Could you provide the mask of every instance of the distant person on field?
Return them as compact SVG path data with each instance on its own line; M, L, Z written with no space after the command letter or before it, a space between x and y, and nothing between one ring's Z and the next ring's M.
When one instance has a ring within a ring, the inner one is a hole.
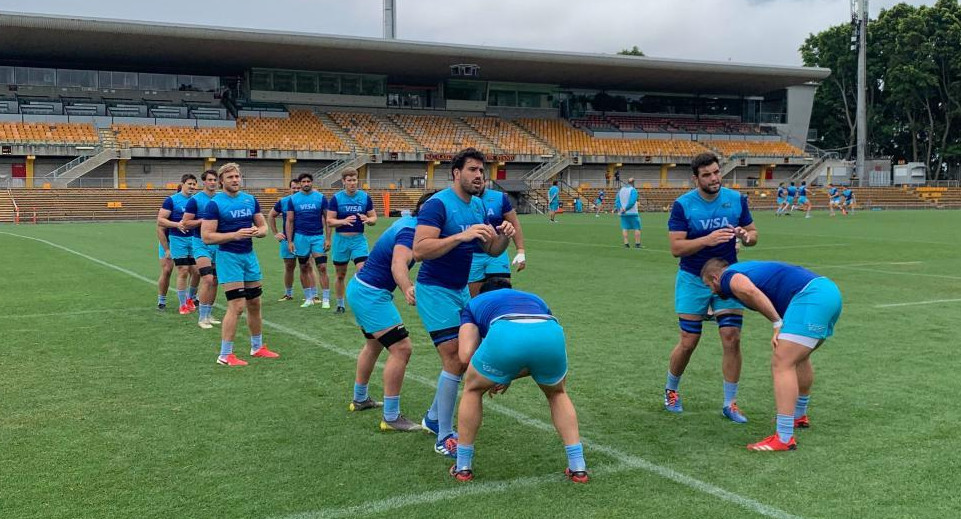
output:
M333 230L327 238L331 252L331 257L335 267L335 293L337 300L336 313L345 313L345 283L348 264L353 261L357 272L362 269L369 253L369 246L364 232L367 227L376 225L378 218L371 198L366 191L358 189L359 176L357 170L350 168L341 173L344 189L334 194L327 205L326 214L327 225Z
M810 212L812 205L807 196L807 186L806 181L802 181L800 186L798 189L798 205L805 213L805 218L811 218Z
M599 214L602 210L605 195L605 191L602 189L599 190L596 198L594 202L595 217L599 217Z
M286 208L289 202L289 197L300 190L300 182L292 178L289 183L289 194L278 200L268 214L267 221L270 232L279 241L279 255L284 264L284 272L283 279L285 290L284 295L277 301L281 302L293 300L293 277L297 262L295 254L289 250L289 243L286 234ZM301 272L301 280L302 286L309 286L309 279L305 279L305 275ZM276 221L278 215L281 219L281 226L277 228Z
M797 188L795 182L791 181L787 189L787 193L788 195L786 201L789 207L790 211L796 210L797 194Z
M558 181L554 180L548 191L548 200L549 216L550 222L555 223L556 221L556 214L560 206L560 197L559 199L560 190L558 186Z
M854 193L851 187L847 187L842 191L843 201L841 207L843 215L847 215L852 212L855 201Z
M641 241L641 221L638 208L638 193L634 185L635 179L630 177L627 182L618 192L615 202L615 209L620 215L623 242L624 248L630 248L628 237L629 231L634 230L634 247L638 249L642 248Z
M162 311L166 310L166 296L169 289L170 279L174 266L169 246L168 229L158 224L156 228L156 232L158 239L158 249L160 270L160 274L158 280L158 289L157 310Z
M778 186L776 194L776 201L777 205L776 216L782 216L789 207L789 204L787 200L787 189L782 181Z
M321 192L312 189L313 176L309 173L302 173L298 178L302 189L288 198L286 210L285 233L288 238L288 250L297 256L300 268L305 298L302 309L318 304L322 304L322 308L329 309L329 279L327 273L327 251L330 243L324 239L327 234L326 211L328 201ZM314 277L311 265L312 259L317 271L317 278ZM321 299L317 291L318 280L323 291Z
M198 326L205 330L222 323L213 316L213 307L216 297L218 284L215 271L217 246L205 244L200 236L200 228L203 216L206 211L206 206L217 193L219 182L216 170L207 170L202 174L201 179L204 188L189 199L185 208L185 212L181 224L181 228L189 229L193 235L193 253L201 280L200 289L198 294L200 302L198 320Z
M187 202L194 193L197 187L197 180L194 174L186 174L182 176L179 191L165 199L158 213L157 223L168 230L168 236L170 253L178 272L176 286L179 303L179 313L184 316L197 309L193 300L196 294L192 277L196 277L199 285L199 274L197 270L192 248L193 243L191 231L181 227L181 222Z
M836 215L835 209L842 209L841 201L841 197L839 188L831 183L827 183L827 189L829 200L829 210L832 217Z

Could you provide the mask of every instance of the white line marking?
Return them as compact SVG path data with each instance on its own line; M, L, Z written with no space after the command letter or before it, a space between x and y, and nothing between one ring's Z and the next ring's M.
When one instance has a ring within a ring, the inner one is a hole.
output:
M140 312L149 309L137 308L118 308L114 309L86 310L77 311L46 313L24 314L4 314L0 315L0 319L42 318L47 317L65 317L87 315L96 314Z
M746 251L756 251L761 252L771 250L782 250L799 249L822 248L845 247L851 245L847 243L815 244L807 245L784 246L765 247L762 242L762 245L742 248L740 252L742 254Z
M533 239L525 238L525 241L529 242L540 243L578 246L584 247L585 246L592 247L609 248L624 249L623 243L619 245L577 242L573 242L553 240ZM652 252L670 253L670 250L655 249L649 248L645 246L641 251ZM633 251L633 241L631 247Z
M795 519L799 517L779 509L739 495L636 456L631 455L617 449L593 442L589 442L582 436L582 442L585 446L614 458L633 468L642 469L739 506L763 516L781 519ZM0 231L0 233L39 242L84 258L106 267L123 273L152 285L156 281L124 268L46 240ZM356 353L324 342L301 332L267 320L263 320L263 325L349 358L356 359ZM488 408L523 423L545 431L554 431L553 425L498 404L488 404ZM418 375L407 373L406 378L432 388L436 387L435 381Z
M914 272L892 271L864 268L849 266L836 266L833 268L838 268L866 272L894 275L899 275L914 276L956 280L961 280L961 277L944 275L920 273Z
M961 302L961 299L942 299L940 300L932 300L915 302L899 303L887 304L875 305L875 308L885 308L900 307L920 305L934 304L939 303L944 303Z

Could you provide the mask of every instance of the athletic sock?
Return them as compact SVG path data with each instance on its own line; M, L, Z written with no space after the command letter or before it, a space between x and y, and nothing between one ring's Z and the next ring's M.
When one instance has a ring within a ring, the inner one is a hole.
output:
M323 289L323 294L322 292L323 298L322 296L323 301L329 301L330 297L330 290L328 289ZM316 293L315 291L315 295L316 297Z
M166 304L166 295L158 295L157 303L160 304Z
M305 287L303 290L305 299L309 301L310 300L312 299L312 288L310 287Z
M221 347L220 356L225 356L230 355L233 351L233 341L222 340Z
M338 298L337 301L337 306L340 307L345 307L345 299L343 298Z
M185 290L177 290L177 294L180 306L182 306L186 304L187 296L187 291Z
M438 408L438 440L442 440L453 433L453 417L458 390L461 377L442 370L438 380L437 398Z
M794 417L791 415L787 415L777 414L776 420L777 426L777 435L782 443L788 443L791 439L793 435L793 423Z
M188 288L188 297L191 299L196 299L198 291L197 287L192 286Z
M199 307L199 313L198 317L199 321L203 321L210 315L212 305L209 305L201 303Z
M795 418L800 418L806 414L810 396L809 394L807 395L799 395L796 403L794 415Z
M474 454L474 445L467 445L459 444L457 448L456 471L467 470L472 470L472 462Z
M438 404L437 393L435 390L435 396L433 400L431 405L426 414L426 419L433 421L438 421Z
M262 335L250 335L251 349L252 354L257 351L263 347L263 339Z
M354 384L353 401L358 402L362 402L368 399L368 384L360 384L356 382Z
M385 393L384 400L383 417L385 421L394 421L400 416L400 395L392 396L387 396Z
M568 467L572 472L585 471L586 469L586 463L584 457L583 447L581 443L577 443L572 445L566 445L565 448L568 460ZM461 447L458 445L458 454Z
M723 383L724 401L724 407L730 406L732 402L736 400L737 393L738 389L738 382L729 382L725 380Z
M667 381L665 387L665 389L674 391L678 391L679 384L681 376L677 376L673 375L669 370L667 376Z
M285 287L285 296L292 297L293 286L289 286L287 287Z

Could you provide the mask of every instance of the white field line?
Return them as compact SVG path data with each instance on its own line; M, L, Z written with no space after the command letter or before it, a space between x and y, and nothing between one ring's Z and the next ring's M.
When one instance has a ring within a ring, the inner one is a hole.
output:
M886 304L875 305L875 308L886 308L901 307L932 304L941 303L946 303L961 302L961 299L943 299L939 300L932 300L913 302L900 303Z
M608 446L581 438L586 447L605 454L632 468L639 468L741 507L763 516L781 519L794 519L798 517L776 508L746 497L736 494L668 468ZM6 232L0 232L3 234L39 242L86 259L152 285L155 281L132 271L47 240ZM264 319L264 325L286 334L317 345L334 353L353 359L357 358L356 353L321 341L304 333ZM488 408L530 426L546 431L555 430L551 424L498 404L487 404ZM432 388L436 387L435 381L418 375L407 374L405 378ZM382 362L377 365L382 368Z
M961 280L961 277L957 276L953 276L934 274L898 271L882 270L849 266L842 266L834 266L831 268L837 268L857 271L891 275L913 276L955 280Z
M63 312L25 314L0 314L0 319L17 319L36 318L59 317L66 317L86 315L117 313L123 313L140 312L149 309L137 308L117 308L115 309L86 310Z

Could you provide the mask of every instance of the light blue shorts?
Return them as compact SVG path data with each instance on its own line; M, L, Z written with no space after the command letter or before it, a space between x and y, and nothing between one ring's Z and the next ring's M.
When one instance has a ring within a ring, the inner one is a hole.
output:
M526 368L536 383L549 386L557 384L566 376L568 368L565 340L563 329L555 320L527 322L500 320L493 323L471 360L471 365L484 377L496 383L507 384L516 377L519 372Z
M174 260L194 257L193 254L193 236L175 236L172 234L168 237L171 256Z
M242 253L234 253L221 250L218 253L218 260L216 264L217 279L220 284L239 282L254 282L262 280L262 276L256 254L254 252Z
M788 196L786 199L786 203L794 205L795 197Z
M557 202L550 202L549 205L549 210L552 211L557 211L559 208L559 201Z
M158 241L158 254L159 258L157 259L164 259L165 255L165 254L164 250L162 246Z
M323 234L315 235L306 235L294 232L294 238L295 252L298 257L307 257L315 254L320 255L325 255L324 248L325 237Z
M397 326L403 323L399 312L393 302L393 294L387 290L373 287L353 277L348 283L346 290L346 298L352 310L357 324L361 327L363 331L370 334Z
M778 197L776 200L777 205L781 205L786 202L784 197Z
M641 230L641 220L639 214L625 214L620 216L622 230Z
M679 270L676 278L675 291L675 313L680 314L688 314L706 316L709 306L716 313L721 310L741 310L746 308L733 298L724 299L712 293L711 289L699 277L684 270Z
M801 205L807 204L808 202L808 198L805 196L801 197L799 197L798 202Z
M841 201L840 197L834 197L836 198L831 198L831 203L835 205L841 205Z
M289 251L288 241L286 239L279 242L279 255L281 259L292 259L297 258L295 254Z
M784 323L780 331L781 335L785 334L794 335L820 340L825 339L833 335L834 327L839 318L842 311L842 297L839 289L835 283L826 277L819 277L809 282L807 286L792 298L782 319Z
M219 246L215 244L211 245L205 244L200 237L193 237L193 254L195 258L200 258L205 257L210 259L211 263L216 263L216 257Z
M497 257L493 257L485 253L474 253L472 257L471 269L469 279L469 283L484 281L488 275L499 275L499 277L510 277L510 262L506 251Z
M345 265L352 260L356 263L365 261L369 254L368 244L364 234L358 234L351 236L345 236L339 233L335 233L332 240L331 253L331 258L335 265Z
M459 290L455 290L439 286L424 284L417 282L415 291L417 299L417 311L426 329L430 334L435 345L439 344L457 337L460 324L460 313L466 307L470 300L469 290L466 286Z

